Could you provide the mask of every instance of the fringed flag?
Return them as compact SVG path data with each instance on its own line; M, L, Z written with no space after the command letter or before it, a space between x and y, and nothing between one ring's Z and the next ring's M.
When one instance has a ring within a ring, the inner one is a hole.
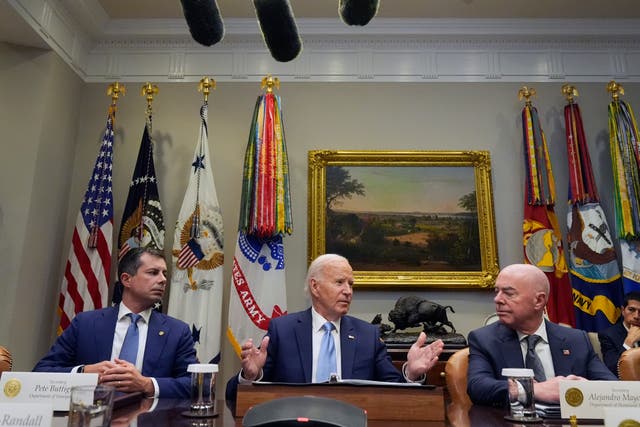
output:
M554 322L575 326L571 289L562 244L562 238L554 209L555 199L555 185L545 136L540 125L537 111L528 98L534 93L526 90L527 101L522 113L523 137L526 173L523 230L524 262L537 266L547 275L550 283L550 294L546 308L549 319Z
M608 106L610 148L614 178L615 192L616 231L620 242L623 270L623 282L624 292L640 291L640 149L638 145L640 141L638 127L631 106L617 97L623 93L622 87L612 81L607 88L613 93L614 99Z
M569 192L568 196L570 208L567 217L569 255L568 259L573 290L573 300L576 316L576 327L588 331L597 332L609 327L617 321L622 303L622 283L615 250L605 216L600 204L596 185L593 175L590 158L579 106L573 102L573 97L578 92L571 86L562 87L571 101L564 107L568 160L569 182Z
M62 283L58 308L60 322L57 333L61 334L77 313L105 307L107 303L111 267L113 219L112 170L114 131L115 105L109 108L106 126L100 149L77 219Z
M206 100L200 109L200 126L198 142L195 149L187 188L176 225L173 249L173 264L168 314L180 319L190 325L199 360L217 364L220 360L221 320L223 289L223 266L224 262L223 245L223 221L212 172L208 142L208 104Z
M282 119L281 98L268 90L266 94L259 97L255 106L249 139L245 157L238 237L233 264L227 336L239 357L241 343L250 338L258 345L272 318L286 314L286 297L283 235L292 233L288 164Z
M160 250L164 249L165 228L159 194L153 156L153 143L151 137L151 116L149 115L146 120L140 147L123 215L118 238L118 260L130 249L136 247L152 247ZM122 285L117 281L111 302L116 305L121 301L122 293ZM160 310L161 305L157 302L155 309Z

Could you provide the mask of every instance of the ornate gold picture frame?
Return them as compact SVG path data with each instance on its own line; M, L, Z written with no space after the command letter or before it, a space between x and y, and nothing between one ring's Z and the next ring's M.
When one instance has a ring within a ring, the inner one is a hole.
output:
M338 151L316 150L309 152L308 189L308 262L324 253L338 253L348 258L354 269L355 286L381 288L414 287L457 288L492 287L499 270L493 204L490 155L488 151Z

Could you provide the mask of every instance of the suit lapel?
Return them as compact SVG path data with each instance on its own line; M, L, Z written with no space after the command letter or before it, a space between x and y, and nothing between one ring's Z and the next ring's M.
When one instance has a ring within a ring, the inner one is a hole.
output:
M310 383L312 380L312 365L313 361L312 338L312 322L311 309L309 309L299 315L294 331L297 343L299 358L300 356L300 362L303 368L305 381Z
M517 333L513 330L501 324L498 324L498 332L497 330L498 339L504 343L503 357L505 362L503 366L513 368L524 368L524 363L520 344Z
M572 364L571 350L564 336L557 333L559 328L565 327L563 326L558 326L545 320L547 334L549 341L554 369L556 376L563 375L569 375L573 372L571 368Z
M340 329L341 363L342 378L353 378L353 367L354 363L356 342L357 338L353 324L350 318L346 316L341 319Z
M93 319L93 329L95 332L94 348L96 352L95 359L98 361L111 360L111 356L115 331L115 327L117 322L118 306L116 306L99 312Z
M144 375L148 372L152 372L157 364L158 359L164 349L169 332L166 323L166 319L154 310L151 314L149 321L146 344L144 353L142 374Z

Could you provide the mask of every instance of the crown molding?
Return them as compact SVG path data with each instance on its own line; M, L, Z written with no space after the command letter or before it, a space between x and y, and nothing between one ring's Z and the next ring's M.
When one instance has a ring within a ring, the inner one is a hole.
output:
M214 76L217 81L258 81L267 73L275 74L283 81L364 82L497 82L547 81L604 82L613 78L628 81L640 82L640 20L622 19L375 19L365 27L349 27L337 19L296 19L304 48L299 57L289 63L279 63L272 59L264 45L256 19L225 19L225 39L212 47L203 47L192 40L185 22L181 19L109 20L97 0L85 0L80 7L75 0L7 0L10 4L76 72L85 82L102 82L114 80L137 82L151 81L196 82L204 75Z

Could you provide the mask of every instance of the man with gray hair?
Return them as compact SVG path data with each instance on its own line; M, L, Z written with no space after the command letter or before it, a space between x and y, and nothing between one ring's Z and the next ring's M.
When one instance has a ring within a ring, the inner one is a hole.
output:
M311 300L310 309L271 319L267 333L257 348L250 339L241 346L242 370L227 382L226 399L234 402L238 383L248 383L259 380L294 383L325 382L334 374L343 379L359 379L392 382L421 382L425 380L427 371L437 362L444 345L440 339L426 346L427 336L423 331L410 349L401 374L394 366L380 337L378 327L348 315L353 293L353 271L347 259L337 254L324 254L315 259L309 267L304 287Z
M536 400L554 403L559 403L559 380L617 380L597 356L585 331L561 326L544 319L543 315L549 294L549 282L543 271L530 264L514 264L503 268L496 279L494 301L499 321L473 331L469 335L468 393L473 403L497 406L507 406L509 394L519 394L520 390L509 387L507 379L501 375L502 368L532 368L535 374L534 393Z

